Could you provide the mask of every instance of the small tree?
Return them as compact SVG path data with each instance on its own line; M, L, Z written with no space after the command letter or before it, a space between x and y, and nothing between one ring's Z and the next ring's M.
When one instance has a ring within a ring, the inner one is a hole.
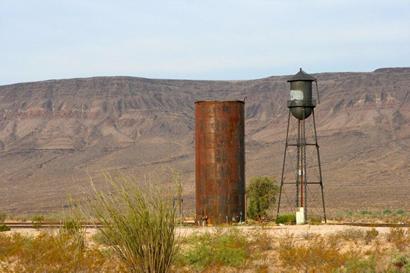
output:
M247 188L247 216L252 219L259 220L267 216L268 209L272 207L276 202L276 196L278 191L278 187L273 179L266 177L256 177L251 179L251 181Z

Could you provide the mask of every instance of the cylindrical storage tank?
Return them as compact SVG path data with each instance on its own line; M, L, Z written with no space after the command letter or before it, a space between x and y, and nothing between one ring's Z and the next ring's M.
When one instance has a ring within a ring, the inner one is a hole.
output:
M306 119L312 112L312 85L312 81L290 81L291 94L291 102L289 105L291 109L291 112L293 116L300 120ZM298 97L294 95L297 93L300 99L292 100L293 97Z
M312 84L315 80L316 83L316 78L308 74L301 69L300 71L287 81L290 83L290 99L288 102L288 107L294 117L300 120L306 119L312 113L312 109L315 107L315 102L312 98Z
M195 153L196 165L195 169L196 175L196 219L198 223L216 224L238 222L245 220L245 160L244 137L244 101L197 101L195 104Z

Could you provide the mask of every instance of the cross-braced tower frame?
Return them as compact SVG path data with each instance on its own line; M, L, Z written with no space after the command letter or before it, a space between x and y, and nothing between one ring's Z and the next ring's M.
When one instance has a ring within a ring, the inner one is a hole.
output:
M317 133L314 109L316 105L316 101L312 99L312 82L316 82L317 87L316 79L303 71L301 70L289 80L291 87L290 99L288 102L289 113L288 117L285 146L279 194L277 209L277 217L280 213L283 190L285 185L295 185L295 208L303 208L303 222L308 219L308 207L309 203L308 188L311 185L319 185L321 196L321 203L323 210L323 218L326 223L326 215L324 195L323 182L319 146L317 138ZM294 181L284 181L286 163L288 150L291 146L296 147L296 175ZM318 178L316 181L310 180L307 174L307 149L312 148L316 150L318 169ZM289 140L289 133L292 116L297 119L297 133L295 143ZM307 142L306 133L306 122L311 115L313 124L313 141ZM317 93L318 98L319 100L319 93Z

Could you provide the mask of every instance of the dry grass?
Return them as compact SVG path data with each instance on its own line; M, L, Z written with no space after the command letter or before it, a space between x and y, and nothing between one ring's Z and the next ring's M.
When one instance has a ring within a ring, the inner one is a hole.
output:
M311 232L307 235L302 233L298 235L273 233L267 228L259 228L245 229L224 227L226 228L217 228L215 232L199 233L186 237L180 241L180 253L177 260L173 264L169 272L218 272L222 273L239 272L253 273L286 272L367 273L397 273L410 272L410 262L409 231L405 229L390 229L388 233L380 233L375 229L365 229L353 228L326 235L321 235ZM113 251L113 246L103 240L104 245L87 243L84 238L84 231L78 228L75 222L70 219L62 230L53 234L41 232L36 237L24 236L18 234L6 233L0 234L0 272L8 273L27 272L33 273L104 272L132 272ZM101 234L95 238L102 239Z
M81 273L85 272L90 273L104 272L109 273L120 272L124 272L119 264L111 260L104 251L94 247L87 247L82 233L70 233L61 231L56 234L42 232L36 236L23 236L16 233L12 235L0 234L0 270L3 273Z
M341 267L345 262L353 257L355 253L349 252L343 253L335 240L329 240L321 236L312 236L306 241L298 241L292 236L287 236L280 241L278 250L279 258L282 264L282 266L288 270L288 272L331 272Z
M405 230L404 228L391 228L389 233L387 235L387 241L393 244L397 249L401 251L405 250L410 247L410 233L409 229Z

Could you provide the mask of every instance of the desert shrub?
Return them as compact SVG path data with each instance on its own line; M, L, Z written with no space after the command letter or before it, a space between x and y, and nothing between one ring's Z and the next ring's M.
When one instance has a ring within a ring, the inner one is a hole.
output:
M393 212L389 209L384 209L383 211L383 215L391 215L392 213Z
M363 230L354 228L349 228L338 232L332 236L330 236L337 239L339 238L346 241L352 241L357 242L357 241L365 239L366 235L366 234Z
M297 242L293 236L289 235L279 241L278 254L279 252L279 259L282 265L287 271L306 272L331 272L339 268L350 258L349 254L342 253L338 247L334 240L328 240L321 236L314 236L306 242Z
M277 224L296 224L296 215L294 214L280 214L282 215L278 215L276 221Z
M394 256L389 267L388 272L394 273L405 272L410 272L410 254L401 254Z
M401 228L391 228L389 233L387 235L387 239L390 243L394 244L397 249L402 250L406 249L409 246L410 242L410 235L408 234L407 233L405 229Z
M360 213L361 215L366 216L371 216L372 214L373 213L367 210L361 210Z
M113 252L124 265L129 272L164 273L169 272L172 263L177 251L175 233L176 222L175 219L175 211L172 205L172 201L166 198L156 190L143 189L128 182L126 178L121 178L122 182L107 176L113 188L113 194L108 194L95 189L95 194L96 200L91 207L91 214L104 226L101 230L102 241L106 242L113 250Z
M84 236L80 233L74 234L62 233L60 232L55 235L46 232L42 232L37 236L24 236L16 233L10 236L4 235L0 235L0 272L5 273L80 273L84 272L91 273L103 272L108 273L121 272L125 272L123 268L110 257L105 256L105 254L96 248L87 248L84 242Z
M376 239L379 234L379 232L374 228L371 229L366 231L364 239L365 239L366 244L368 244L375 239Z
M251 179L246 191L248 202L247 212L247 216L252 219L260 220L267 217L267 212L269 208L273 207L276 201L276 196L278 191L278 187L274 181L270 178L266 177L256 177Z
M191 236L185 240L188 244L178 257L178 264L184 266L189 266L196 270L200 271L207 268L217 268L222 266L241 267L249 256L249 243L244 235L235 229L231 229L225 232L219 231L213 234L209 233Z
M272 244L272 239L268 234L268 233L263 231L259 231L252 236L249 241L252 248L253 249L257 252L262 251L266 251L271 250L273 249Z
M44 216L40 215L35 215L34 217L33 215L31 222L32 220L33 227L37 229L41 227L45 219Z
M348 210L346 213L347 216L352 217L354 213L352 212L354 211Z
M11 229L6 225L4 223L5 221L7 217L8 216L4 213L0 213L0 232L8 231Z
M10 231L10 226L9 228L6 224L0 223L0 232Z
M366 259L358 257L354 257L347 260L343 266L339 269L335 270L335 273L375 273L377 265L376 264L376 260L374 256L372 256Z
M406 212L402 209L397 209L399 210L396 210L395 214L400 215L404 215L405 213Z

